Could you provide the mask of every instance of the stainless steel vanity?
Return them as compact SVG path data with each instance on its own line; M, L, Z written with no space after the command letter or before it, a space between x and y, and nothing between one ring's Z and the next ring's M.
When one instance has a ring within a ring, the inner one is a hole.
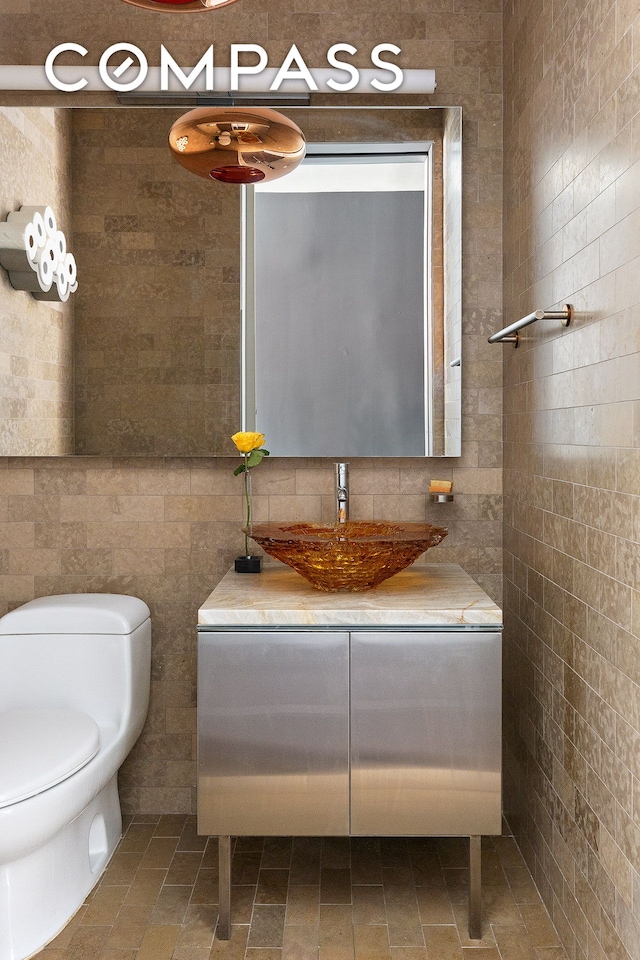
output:
M501 612L457 565L413 566L367 594L323 594L280 565L257 576L228 574L200 610L198 686L198 832L219 835L221 853L219 937L229 937L229 836L248 835L412 836L419 835L470 835L470 937L481 936L480 835L501 833Z

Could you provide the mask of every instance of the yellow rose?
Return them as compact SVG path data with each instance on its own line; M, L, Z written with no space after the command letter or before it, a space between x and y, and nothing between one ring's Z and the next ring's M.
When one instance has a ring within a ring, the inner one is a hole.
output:
M265 440L265 435L260 433L252 432L237 432L231 438L239 452L244 453L248 453L261 447Z

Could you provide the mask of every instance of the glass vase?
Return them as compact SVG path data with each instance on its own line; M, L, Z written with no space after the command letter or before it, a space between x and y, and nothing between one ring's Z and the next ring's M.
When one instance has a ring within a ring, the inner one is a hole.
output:
M243 474L244 514L245 518L244 533L244 539L245 551L244 555L236 558L234 568L237 573L257 573L261 572L261 556L250 554L248 538L251 534L253 529L252 475L251 477L251 471L247 468Z

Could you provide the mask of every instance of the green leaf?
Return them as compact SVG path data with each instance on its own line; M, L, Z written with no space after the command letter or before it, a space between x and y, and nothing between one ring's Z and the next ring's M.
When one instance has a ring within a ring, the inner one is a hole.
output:
M265 456L269 456L270 454L271 453L267 450L263 448L262 448L258 451L260 452Z
M245 465L244 463L237 467L234 471L234 476L237 476L244 472L245 472Z
M262 461L264 454L262 450L256 449L249 454L247 462L247 467L252 468L258 465Z

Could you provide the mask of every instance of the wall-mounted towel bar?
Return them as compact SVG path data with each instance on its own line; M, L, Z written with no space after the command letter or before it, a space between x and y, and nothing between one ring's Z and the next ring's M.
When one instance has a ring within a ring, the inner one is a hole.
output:
M537 310L515 322L487 338L489 343L510 342L517 348L519 340L519 330L539 320L560 320L563 326L568 326L571 320L572 308L571 304L565 304L561 310Z

